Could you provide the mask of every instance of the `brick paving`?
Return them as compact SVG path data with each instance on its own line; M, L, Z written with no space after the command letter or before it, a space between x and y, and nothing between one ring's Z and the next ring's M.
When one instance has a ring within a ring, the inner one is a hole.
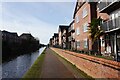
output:
M48 48L47 47L45 54L46 54L42 69L41 76L41 78L75 78L73 74L71 74L73 73L69 71L65 66L56 56L52 54L52 51Z
M116 78L114 79L119 80L120 78L120 74L119 76L120 72L120 63L115 61L108 60L100 58L95 58L97 57L90 56L83 54L78 54L78 53L65 50L56 48L51 48L51 49L64 58L69 61L76 66L77 66L77 68L83 71L89 75L90 76L94 78Z

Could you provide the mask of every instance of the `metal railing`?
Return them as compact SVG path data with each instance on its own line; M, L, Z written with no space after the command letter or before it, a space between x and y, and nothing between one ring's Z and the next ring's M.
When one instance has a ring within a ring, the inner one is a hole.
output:
M69 27L68 32L70 32L74 33L76 31L72 28L74 27Z
M102 28L104 31L108 31L118 28L120 28L120 17L116 18L115 19L104 22L103 21Z
M111 4L113 2L100 2L98 5L99 10L101 11L102 10Z

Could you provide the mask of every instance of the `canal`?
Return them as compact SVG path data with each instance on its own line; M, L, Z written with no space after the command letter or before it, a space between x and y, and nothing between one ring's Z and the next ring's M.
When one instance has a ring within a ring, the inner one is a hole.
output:
M19 56L16 58L8 62L2 64L2 78L21 78L31 66L37 58L43 51L45 48L40 48L39 50L30 54L26 54Z

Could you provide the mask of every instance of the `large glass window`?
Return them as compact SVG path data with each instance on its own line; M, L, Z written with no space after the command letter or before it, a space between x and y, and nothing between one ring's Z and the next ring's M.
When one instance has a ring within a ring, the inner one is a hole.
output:
M77 41L77 48L81 47L80 46L80 41Z

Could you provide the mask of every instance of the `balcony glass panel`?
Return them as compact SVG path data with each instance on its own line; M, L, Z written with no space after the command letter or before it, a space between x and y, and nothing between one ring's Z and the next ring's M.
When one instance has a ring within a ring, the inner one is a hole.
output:
M120 17L119 17L115 19L115 28L120 28Z
M104 31L108 31L109 29L107 27L107 22L105 22L102 24L102 28Z
M108 6L113 2L111 1L108 1L104 2L100 2L98 5L98 7L100 11Z
M114 30L112 29L120 28L120 17L116 18L112 20L110 20L108 21L103 23L102 25L102 29L105 31Z

